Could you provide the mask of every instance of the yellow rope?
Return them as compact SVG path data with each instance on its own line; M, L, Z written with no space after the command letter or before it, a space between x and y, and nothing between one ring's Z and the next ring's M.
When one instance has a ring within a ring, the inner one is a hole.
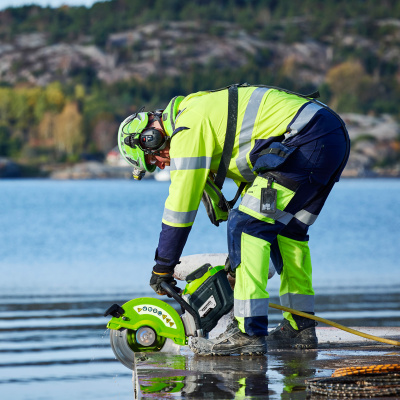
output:
M331 376L332 377L339 377L351 375L366 374L380 374L396 371L400 371L400 364L384 364L380 365L361 366L341 368L335 370Z
M367 334L339 324L332 321L299 311L286 307L272 303L269 303L269 307L280 310L294 314L314 320L330 325L334 327L348 332L358 336L366 338L372 340L396 346L400 346L400 342L393 340L381 338L373 335Z

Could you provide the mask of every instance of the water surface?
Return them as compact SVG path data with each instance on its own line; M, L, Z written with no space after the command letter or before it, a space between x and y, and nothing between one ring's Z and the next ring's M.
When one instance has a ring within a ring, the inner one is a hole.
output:
M148 283L160 229L164 202L168 192L168 183L149 181L139 183L131 181L92 181L0 180L0 391L3 398L24 399L69 399L75 395L85 399L132 399L131 372L114 360L105 326L108 320L101 315L114 301L122 304L131 298L152 295ZM346 325L361 326L400 326L400 274L398 264L400 213L400 180L342 180L334 190L317 222L310 230L310 244L313 260L317 315ZM201 205L200 210L183 255L226 252L226 225L216 228L210 224ZM269 283L271 301L277 303L278 280L275 276ZM272 309L270 319L272 327L281 319L280 313ZM226 190L232 198L236 187L226 182Z

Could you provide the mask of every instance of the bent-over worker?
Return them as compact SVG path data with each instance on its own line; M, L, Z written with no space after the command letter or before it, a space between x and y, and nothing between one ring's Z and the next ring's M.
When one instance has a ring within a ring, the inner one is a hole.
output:
M281 323L268 334L268 312L269 296L266 290L270 257L280 275L280 305L314 314L314 296L308 230L317 218L333 186L339 179L349 155L349 138L343 122L331 109L315 99L316 95L303 96L280 88L244 84L213 91L204 91L173 98L164 110L149 112L141 111L127 118L120 126L118 142L122 154L134 167L134 176L140 180L147 171L170 166L171 182L162 220L162 226L150 284L158 294L165 294L160 285L163 281L176 285L173 274L186 242L202 198L217 224L229 214L228 221L229 272L236 277L234 292L234 322L217 339L193 338L190 346L197 354L250 354L267 352L267 341L282 347L315 348L317 344L314 321L285 312ZM228 210L232 204L223 200L226 208L212 210L212 192L220 193L225 176L236 181L242 196L239 208Z

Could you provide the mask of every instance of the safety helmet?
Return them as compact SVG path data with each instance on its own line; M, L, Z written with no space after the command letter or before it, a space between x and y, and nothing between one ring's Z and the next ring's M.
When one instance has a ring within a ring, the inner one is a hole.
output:
M130 164L134 166L133 177L137 180L141 180L147 171L152 172L156 169L156 165L147 164L145 160L145 154L150 154L157 155L160 150L164 149L174 133L175 127L175 119L177 118L179 105L183 100L184 96L176 96L170 102L164 110L157 110L153 112L144 112L144 106L137 112L126 118L120 125L118 132L118 144L120 152L126 161ZM163 128L162 130L153 127L147 128L150 118L158 120Z
M153 127L145 129L149 123L150 117L161 122L162 110L157 110L153 112L144 112L144 106L139 111L126 118L120 125L118 132L118 144L120 152L126 161L134 167L133 174L134 179L141 180L144 176L146 172L154 172L157 165L147 164L145 158L145 154L150 154L157 155L159 151L165 148L169 138L164 131Z

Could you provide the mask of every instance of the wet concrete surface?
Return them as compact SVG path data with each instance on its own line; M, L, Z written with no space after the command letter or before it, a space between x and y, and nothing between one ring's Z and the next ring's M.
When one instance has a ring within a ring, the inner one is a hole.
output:
M306 399L323 399L330 400L339 398L312 394L306 390L306 379L318 377L330 377L335 369L344 367L383 364L400 364L400 347L371 341L331 328L316 328L320 344L318 350L282 350L269 347L268 354L261 356L234 356L226 357L210 356L206 357L193 354L188 347L182 347L179 354L155 353L136 353L136 370L133 374L134 398L141 399ZM400 341L400 328L358 328L364 332ZM400 396L373 397L377 399L400 398ZM361 400L366 397L356 397Z

